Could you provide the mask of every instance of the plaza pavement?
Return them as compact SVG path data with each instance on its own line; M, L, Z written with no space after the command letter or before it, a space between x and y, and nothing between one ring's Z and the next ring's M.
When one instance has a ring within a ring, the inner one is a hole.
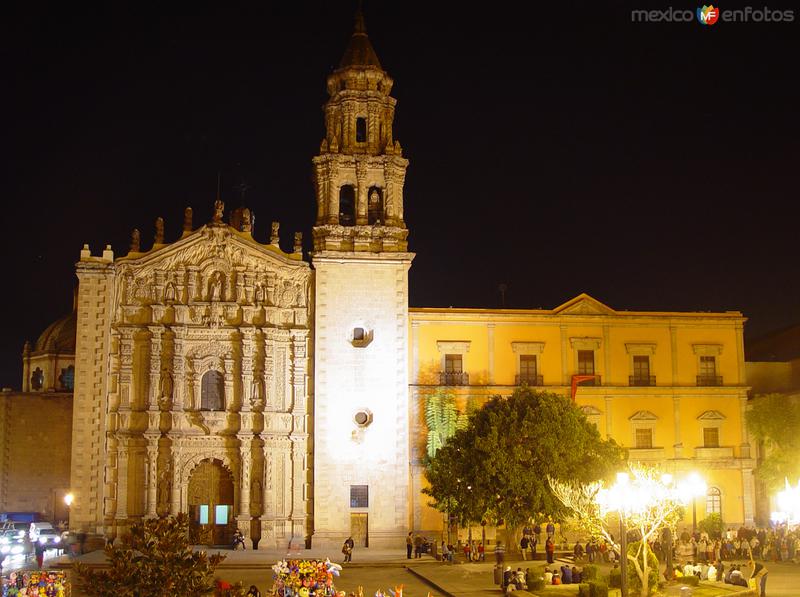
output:
M385 550L358 548L353 553L354 562L343 565L342 573L335 581L337 589L349 592L363 585L365 595L372 596L377 589L393 589L400 584L404 585L404 597L427 597L428 593L433 597L499 597L503 594L493 580L494 556L488 553L486 562L460 562L445 564L426 554L421 558L406 559L405 550ZM342 564L342 555L316 549L296 551L260 550L233 551L228 549L204 548L209 554L218 552L227 556L217 570L217 576L231 582L241 581L247 586L254 583L264 594L272 585L271 567L277 560L285 558L324 559L330 556L332 561ZM800 565L789 563L766 563L769 570L767 593L770 597L800 597ZM80 560L92 567L104 567L104 554L101 550L80 556ZM541 560L524 561L511 557L504 563L513 569L529 567L539 569L545 563ZM576 594L576 585L564 585L560 587L549 587L545 593L554 597ZM48 560L47 568L71 568L71 561L68 556ZM717 585L720 595L733 596L730 585ZM714 583L702 583L710 589L714 588ZM602 571L607 573L608 565L601 564ZM568 558L557 562L573 564ZM619 591L611 590L610 596L619 595ZM80 597L80 593L74 592L75 597Z

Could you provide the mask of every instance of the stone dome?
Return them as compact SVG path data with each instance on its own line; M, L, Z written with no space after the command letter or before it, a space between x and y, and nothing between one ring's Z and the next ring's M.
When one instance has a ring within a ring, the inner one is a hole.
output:
M46 328L43 333L39 336L34 348L34 352L39 353L44 353L75 354L77 321L77 313L74 311L68 315L57 320Z

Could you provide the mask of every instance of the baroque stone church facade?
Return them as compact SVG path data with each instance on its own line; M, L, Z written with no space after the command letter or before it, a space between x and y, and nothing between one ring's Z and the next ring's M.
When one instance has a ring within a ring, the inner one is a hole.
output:
M296 233L293 254L280 250L278 223L273 223L270 245L253 240L251 211L243 207L232 212L226 222L223 202L217 201L213 221L195 229L190 208L186 210L183 236L173 244L163 241L163 221L157 221L154 245L143 251L136 230L127 256L115 259L109 249L94 257L86 247L77 266L78 290L71 484L75 497L70 523L115 535L134 518L189 512L200 542L225 543L235 525L262 547L303 546L310 542L339 544L351 530L351 516L343 506L350 500L369 502L369 545L398 545L406 531L408 461L407 274L413 255L407 252L402 190L407 162L392 134L395 101L390 95L392 80L380 66L360 16L339 68L328 77L329 100L325 106L326 135L313 165L318 208L311 265L302 259L302 236ZM369 487L372 495L362 497L354 486ZM354 451L341 449L357 436Z
M29 482L11 465L16 455L2 440L0 509L42 509L58 519L60 498L68 490L75 495L69 525L114 537L139 518L187 512L197 543L227 543L236 527L263 548L338 546L350 534L365 546L402 548L407 530L438 532L444 523L423 496L427 399L444 385L456 394L462 412L524 383L572 395L602 432L630 449L631 458L655 463L678 475L694 468L708 471L710 485L705 512L723 512L726 521L753 523L753 461L743 418L747 397L742 330L745 319L740 313L619 313L584 294L553 310L408 309L408 272L412 262L403 215L403 186L408 163L393 133L392 80L380 64L360 16L338 69L328 76L324 140L312 161L317 207L310 263L303 259L301 234L295 232L293 253L281 251L279 223L273 223L268 244L253 239L253 214L245 207L228 212L218 199L211 222L196 227L187 207L181 239L166 243L160 217L152 246L144 249L135 230L128 254L116 259L110 247L95 256L85 245L77 265L78 289L73 314L51 326L24 354L23 391L0 402L0 436L7 434L12 408L66 409L71 398L71 426L52 436L72 446L51 488L35 486L27 496L17 492ZM590 386L575 387L575 376L594 378Z

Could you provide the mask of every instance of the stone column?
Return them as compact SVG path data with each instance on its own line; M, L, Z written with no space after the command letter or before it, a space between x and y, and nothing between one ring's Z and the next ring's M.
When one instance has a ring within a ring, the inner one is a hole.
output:
M740 416L741 435L742 441L740 448L740 458L751 458L751 453L750 448L749 435L746 424L747 395L744 393L739 396Z
M147 441L146 452L147 452L146 501L146 518L157 518L157 486L158 478L157 474L158 458L158 442L160 434L148 432L144 434Z
M606 423L606 437L607 439L612 437L612 432L613 428L612 421L612 397L607 395L605 397Z
M561 359L562 371L562 381L563 385L570 386L570 375L568 369L568 346L567 329L566 325L562 324L560 326Z
M201 300L198 276L199 267L195 266L187 266L188 278L188 302L190 303L199 300Z
M356 158L356 177L357 181L356 196L356 225L367 225L368 221L368 188L366 183L367 173L367 166L366 162Z
M224 363L224 373L225 399L224 410L231 411L234 407L234 360L228 355L223 359Z
M396 226L396 186L394 169L390 164L386 164L384 171L384 175L386 186L383 199L383 211L382 220L385 226Z
M740 471L742 475L743 491L742 501L743 509L744 525L748 527L754 527L755 486L752 468L744 468Z
M604 376L601 380L606 385L611 384L612 382L614 372L612 372L611 367L612 362L611 355L610 332L610 327L607 325L603 325L603 342L602 347L604 358Z
M161 368L162 334L165 327L158 325L148 326L151 335L150 342L149 381L149 386L147 407L149 411L155 411L159 410Z
M675 437L674 450L674 458L678 459L683 458L683 447L681 434L680 413L680 397L676 396L673 396L673 408L674 430Z
M172 444L170 448L170 455L171 463L170 467L171 475L171 491L170 502L171 500L170 514L174 516L178 514L181 510L181 487L182 481L181 477L180 464L181 450L176 437L170 437Z
M328 195L328 208L325 223L328 224L339 224L339 185L337 180L332 175L328 174L326 179L326 183Z
M201 408L202 402L202 376L199 372L200 363L199 359L194 358L193 361L193 372L190 378L193 389L193 398L189 402L190 408L196 410Z
M292 469L291 479L292 495L291 511L290 518L292 535L290 541L290 549L300 549L305 547L305 541L306 531L305 527L306 515L306 506L304 498L305 446L305 438L293 438L291 449Z
M130 439L127 434L117 433L117 500L116 519L127 519L128 515L128 469L130 450L129 443Z
M275 508L275 502L273 485L274 457L274 440L265 436L263 447L264 451L264 468L262 482L263 496L262 500L263 508L263 512L261 518L261 538L259 542L259 547L265 549L276 548L276 539L274 530Z
M404 196L403 192L404 190L405 168L399 168L395 176L395 210L396 224L405 227L404 220Z
M253 379L253 360L254 344L253 340L255 331L253 327L241 327L241 348L242 352L241 365L242 387L242 398L241 411L247 411L251 410Z
M120 337L119 341L120 351L120 375L119 379L120 391L120 410L129 410L131 406L133 390L133 375L132 377L134 344L133 335L133 328L129 327L119 327Z
M291 408L292 413L304 417L307 410L306 404L307 370L307 331L293 331L291 348L292 354L290 369L291 381L293 392ZM305 432L305 424L304 422L301 429L297 429L298 425L295 425L295 432Z
M420 383L419 376L419 331L420 323L417 321L412 321L412 371L410 383L415 384Z
M172 365L173 371L173 386L172 411L182 411L184 407L185 383L186 383L185 372L185 350L186 326L176 326L171 329L174 335L173 344L173 361Z
M250 523L251 519L250 508L251 471L252 463L252 436L240 434L238 437L240 442L240 470L239 513L237 517L237 525L245 537L250 537Z
M672 376L671 385L674 386L678 385L678 353L677 332L677 328L674 326L670 326L671 361L671 374Z
M488 359L488 381L489 385L493 385L495 382L495 350L494 341L495 323L488 323L487 326Z

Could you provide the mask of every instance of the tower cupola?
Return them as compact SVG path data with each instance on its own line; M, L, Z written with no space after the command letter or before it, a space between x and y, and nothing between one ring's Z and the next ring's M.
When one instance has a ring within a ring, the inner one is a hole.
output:
M393 138L393 123L396 100L390 96L393 80L383 68L367 35L363 14L360 9L356 12L354 29L338 67L327 79L328 100L323 107L325 118L325 134L320 147L320 154L313 159L318 210L314 236L314 251L406 251L407 232L403 218L403 185L408 161L402 157L401 145Z

